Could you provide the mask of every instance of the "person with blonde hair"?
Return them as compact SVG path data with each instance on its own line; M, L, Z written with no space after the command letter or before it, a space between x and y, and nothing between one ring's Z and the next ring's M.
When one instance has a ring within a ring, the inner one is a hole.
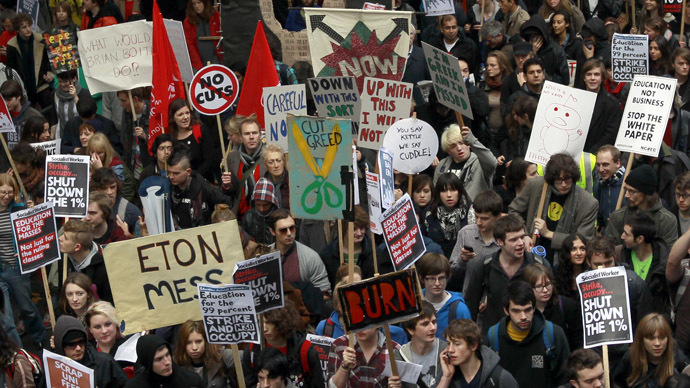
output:
M285 153L282 147L273 143L269 143L263 147L261 154L261 159L267 170L263 177L268 179L273 183L278 201L278 208L290 209L289 175L286 164Z
M189 320L181 325L173 357L174 361L182 368L195 372L201 377L208 388L228 388L236 386L235 377L233 373L234 369L234 363L231 351L223 347L209 343L203 322Z
M95 348L100 352L107 353L114 356L119 346L126 341L122 337L119 325L119 320L115 309L111 303L104 301L99 301L92 304L87 310L83 317L83 321Z
M115 172L120 180L124 182L125 181L124 170L124 165L117 155L106 135L97 131L89 140L87 146L87 151L91 158L91 172L102 167L109 167Z

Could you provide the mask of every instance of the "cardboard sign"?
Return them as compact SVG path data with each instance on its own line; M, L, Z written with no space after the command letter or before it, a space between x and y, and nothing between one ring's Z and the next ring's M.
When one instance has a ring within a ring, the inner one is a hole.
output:
M351 333L382 326L387 323L391 324L417 317L421 311L422 295L416 270L413 268L391 273L349 284L339 287L338 296L341 304L343 324L346 332Z
M568 86L573 87L574 85L576 74L577 64L577 60L567 60L569 75L569 82Z
M167 34L178 65L181 77L184 82L189 83L192 81L194 74L184 33L182 22L170 19L163 19Z
M8 133L8 147L11 149L9 140L12 140L12 138L16 138L14 145L18 140L18 135L17 130L14 124L10 115L4 99L0 98L0 133Z
M200 302L204 325L208 338L209 343L216 344L236 344L244 342L261 344L258 321L250 286L244 285L218 285L198 284L198 297Z
M469 118L473 119L470 103L466 88L466 85L461 72L458 60L455 56L444 52L422 41L422 44L429 69L438 101L449 108L456 111Z
M368 10L385 10L386 6L382 4L367 2L365 2L363 6L363 9Z
M366 178L368 201L370 220L370 227L371 231L377 234L381 234L383 230L379 219L382 213L381 204L381 197L379 181L379 175L368 171L366 173Z
M398 270L403 270L408 268L426 253L426 247L422 237L413 204L409 195L406 193L403 197L381 215L380 220L383 230L383 236L395 269Z
M141 330L142 326L149 330L181 323L189 319L200 320L201 316L196 287L199 283L228 284L232 281L231 270L237 262L245 260L236 220L194 228L108 244L103 253L118 316L126 324L124 334L128 334Z
M649 63L648 35L631 35L614 33L611 49L612 65L612 73L614 81L623 82L627 82L632 81L635 75L647 75Z
M246 284L252 289L255 308L257 313L262 313L266 311L283 307L284 303L281 256L280 252L276 251L259 257L254 259L238 262L235 266L233 273L233 282L236 284Z
M222 113L230 107L235 101L239 93L239 83L234 72L225 66L212 64L204 67L196 73L189 87L190 101L193 107L202 114L209 115L216 115Z
M380 172L381 202L383 210L390 208L393 204L395 200L395 196L394 191L395 187L394 178L394 170L393 166L394 162L394 155L384 146L379 150L378 157L378 161Z
M54 206L55 216L61 217L82 218L86 216L88 205L90 157L86 155L50 155L46 157L45 180L45 202L53 202Z
M335 341L335 338L328 337L311 334L307 334L306 339L307 341L311 342L313 348L316 352L318 356L324 378L324 381L328 381L327 370L328 372L328 357L330 349L331 344Z
M682 12L683 0L662 0L664 1L663 10L664 13L669 13L676 14L680 15Z
M39 22L39 6L40 0L17 0L17 13L23 13L28 14L31 18L33 22L32 27L32 31L39 31L38 20Z
M51 35L47 33L44 34L47 54L53 71L57 74L71 70L78 69L81 65L78 52L76 35L70 31L62 29L58 29L57 34Z
M11 213L10 215L15 245L18 251L20 270L22 274L29 273L60 259L60 255L59 246L57 238L57 230L52 202L45 202L32 208Z
M455 14L454 0L423 0L424 8L426 11L426 16L436 16L450 14Z
M416 174L423 171L431 165L437 155L438 149L438 136L433 127L424 121L413 118L408 118L394 123L388 130L383 141L385 148L391 152L394 156L393 168L405 174Z
M654 157L658 156L667 126L669 114L673 104L677 80L673 78L637 75L631 85L616 140L615 147L624 152L629 152Z
M359 123L361 107L360 93L354 77L349 76L347 77L331 77L309 78L308 82L319 117L323 117L349 119L352 121L353 135L355 138L359 133Z
M86 367L80 363L67 357L56 354L44 349L42 358L43 362L43 369L45 373L45 377L47 388L87 388L94 387L94 370Z
M268 143L276 143L286 151L288 147L288 130L286 118L286 114L289 113L296 115L307 115L306 94L306 89L304 84L281 86L267 88L263 88L262 98L264 107L264 126Z
M352 133L350 120L327 119L305 116L295 116L288 113L289 143L290 158L288 160L288 169L291 173L289 182L291 198L291 212L296 217L308 219L327 220L342 219L347 208L346 194L346 186L341 178L341 171L349 171L351 164Z
M413 84L366 77L364 81L364 87L361 98L360 129L358 139L358 146L369 149L378 150L380 147L387 129L396 122L402 119L410 117L412 100Z
M578 164L582 153L589 129L592 114L596 100L596 94L588 91L572 88L549 81L545 81L539 101L527 151L524 160L543 166L548 162L552 155L563 152L569 153Z
M30 144L34 150L41 150L45 152L46 156L51 155L56 155L60 154L60 140L47 141L45 142L33 143Z
M588 348L608 344L608 345L633 342L632 323L629 302L627 275L624 267L615 267L588 271L577 276L576 280L581 302L581 306L584 334L584 347Z
M92 94L110 91L128 90L144 86L151 86L152 80L152 22L137 21L79 31L78 36L78 50L80 55L83 71L89 90Z

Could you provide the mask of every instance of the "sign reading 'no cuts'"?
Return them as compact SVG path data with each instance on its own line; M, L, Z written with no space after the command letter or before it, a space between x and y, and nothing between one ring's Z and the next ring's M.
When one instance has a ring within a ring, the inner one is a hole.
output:
M228 109L235 101L238 95L239 90L239 86L237 78L233 72L227 67L220 65L209 65L198 71L190 84L190 88L191 102L194 108L199 112L206 115L216 115L221 113Z

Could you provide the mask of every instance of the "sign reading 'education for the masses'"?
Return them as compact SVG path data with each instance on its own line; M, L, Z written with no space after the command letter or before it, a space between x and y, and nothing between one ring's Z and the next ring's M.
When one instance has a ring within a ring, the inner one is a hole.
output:
M416 262L426 251L426 247L421 234L421 230L419 226L412 202L408 194L405 195L381 215L380 219L383 230L384 239L396 270L402 270L407 268Z
M57 230L52 202L45 202L32 208L11 213L10 216L15 242L19 257L20 270L22 274L28 273L40 268L60 259L60 253L57 235Z

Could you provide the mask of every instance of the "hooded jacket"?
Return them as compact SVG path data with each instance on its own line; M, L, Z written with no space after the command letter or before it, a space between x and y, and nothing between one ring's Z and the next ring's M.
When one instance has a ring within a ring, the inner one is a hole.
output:
M482 364L479 387L510 388L518 388L519 386L512 374L503 368L500 364L500 359L498 355L485 345L482 345L479 349L480 353L479 354ZM453 388L461 388L462 384L460 381L460 372L459 368L456 368L456 372L453 377L450 387ZM498 381L492 381L490 385L486 384L491 377L495 369L498 374Z
M279 204L274 185L267 178L263 177L257 181L251 200L251 209L247 211L242 219L242 226L243 230L253 237L257 243L266 244L271 244L275 242L275 237L271 234L267 220L270 215L275 209L279 208ZM262 214L254 205L257 200L267 201L271 204L271 208L266 214Z
M178 225L182 229L195 227L203 225L207 225L211 223L211 216L216 204L224 203L231 207L232 205L232 200L221 192L219 189L213 186L200 175L196 171L192 171L190 177L191 181L186 189L181 189L177 186L172 186L172 201L171 210Z
M144 335L138 341L136 347L138 362L142 367L134 377L126 383L126 388L206 388L200 376L192 371L186 370L180 367L172 361L172 374L164 377L157 374L152 370L153 366L154 357L158 349L165 345L170 351L170 347L164 339L156 335Z
M455 319L471 319L471 316L462 294L463 293L445 290L450 294L450 297L446 303L436 312L437 324L437 332L436 336L439 338L445 338L444 335L445 330L449 324L451 314L450 310L454 305L456 310L455 315ZM423 295L425 295L426 289L422 289Z
M87 343L84 352L84 357L77 362L83 365L94 370L94 386L101 388L119 388L124 387L127 382L127 377L117 362L107 353L98 352L91 344ZM87 336L85 328L77 318L67 315L62 315L58 319L55 325L54 331L55 353L65 356L63 340L68 332L73 331L77 331L81 333L86 342Z
M678 238L677 220L673 214L662 206L661 199L646 211L655 221L656 229L656 235L664 240L668 246L672 246ZM613 239L618 242L623 231L624 221L628 212L635 211L626 206L611 213L606 229L605 236Z
M610 44L608 40L608 33L604 21L599 18L595 17L586 21L581 31L581 35L593 35L595 39L594 54L593 58L601 60L604 64L611 59ZM584 51L581 51L580 57L577 59L577 63L575 83L575 87L584 89L584 83L581 71L588 58L585 57Z
M441 365L441 352L446 349L448 345L448 343L442 339L436 339L438 346L436 347L435 366L432 372L435 373L432 381L427 385L422 379L422 374L415 385L414 384L403 382L402 385L403 388L415 388L413 387L430 388L435 387L440 381L443 375L443 371ZM401 345L400 349L396 349L394 352L394 356L395 360L407 362L411 363L415 363L414 355L412 353L411 343L406 343L408 344Z
M672 308L671 295L669 287L666 281L665 272L668 258L670 251L663 239L659 237L655 237L651 242L652 248L652 261L645 281L653 297L653 305L654 311L669 317ZM633 269L632 251L623 244L620 250L620 262L627 266L629 269Z
M525 41L529 42L528 36L534 34L540 35L543 39L543 43L537 54L544 64L544 70L549 80L564 85L568 85L569 81L569 75L566 55L562 47L557 43L552 40L545 21L543 17L539 15L533 15L528 21L523 24L520 30L520 35Z

